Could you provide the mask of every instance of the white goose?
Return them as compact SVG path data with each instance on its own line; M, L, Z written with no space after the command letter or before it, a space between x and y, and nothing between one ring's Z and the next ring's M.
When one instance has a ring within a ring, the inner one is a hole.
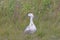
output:
M36 27L34 23L33 22L34 15L31 13L28 14L28 15L30 18L30 23L29 24L24 31L25 33L32 34L35 32L36 32Z

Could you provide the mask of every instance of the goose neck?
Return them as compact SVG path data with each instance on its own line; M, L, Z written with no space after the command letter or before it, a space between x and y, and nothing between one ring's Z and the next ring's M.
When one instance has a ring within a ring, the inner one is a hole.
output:
M31 16L30 20L30 24L34 23L33 22L33 18Z

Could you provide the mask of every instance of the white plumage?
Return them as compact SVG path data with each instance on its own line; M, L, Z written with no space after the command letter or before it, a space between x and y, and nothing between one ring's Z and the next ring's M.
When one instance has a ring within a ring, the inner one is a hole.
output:
M33 22L34 15L31 13L28 14L28 15L30 18L30 23L29 24L24 31L25 33L34 34L32 33L36 32L36 27L34 23Z

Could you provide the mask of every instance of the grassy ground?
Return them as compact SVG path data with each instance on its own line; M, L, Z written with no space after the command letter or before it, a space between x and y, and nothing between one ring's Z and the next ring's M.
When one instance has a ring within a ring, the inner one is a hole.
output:
M0 40L60 40L60 0L0 0ZM23 32L25 28L29 23L29 19L27 15L30 11L31 12L35 15L34 22L37 28L37 32L35 34L31 35L25 35Z

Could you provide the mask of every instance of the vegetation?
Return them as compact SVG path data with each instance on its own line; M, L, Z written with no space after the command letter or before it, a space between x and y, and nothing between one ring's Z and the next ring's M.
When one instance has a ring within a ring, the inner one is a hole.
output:
M60 40L60 0L0 0L0 40ZM34 34L28 35L27 33L26 35L23 33L25 28L29 23L29 19L27 15L29 13L31 12L35 15L34 22L37 28L37 32Z

